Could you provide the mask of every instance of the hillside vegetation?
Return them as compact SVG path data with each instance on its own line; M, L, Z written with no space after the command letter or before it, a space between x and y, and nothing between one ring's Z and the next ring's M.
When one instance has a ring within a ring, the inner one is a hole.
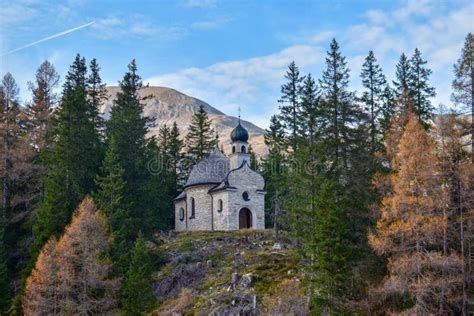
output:
M195 232L173 233L159 236L159 246L155 249L164 257L165 263L154 277L154 293L157 299L156 307L152 315L216 315L243 314L259 315L272 314L277 311L285 313L285 304L292 307L294 311L296 301L300 301L302 315L306 309L307 299L304 295L305 284L302 282L304 271L296 250L287 242L281 241L277 251L271 232L267 230L243 230L231 232Z

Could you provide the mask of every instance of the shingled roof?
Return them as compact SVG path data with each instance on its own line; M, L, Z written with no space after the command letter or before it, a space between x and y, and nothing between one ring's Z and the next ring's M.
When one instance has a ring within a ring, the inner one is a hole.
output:
M185 187L201 184L217 184L221 182L225 177L229 171L230 166L229 159L216 147L207 157L202 160L196 165L193 168L185 185Z

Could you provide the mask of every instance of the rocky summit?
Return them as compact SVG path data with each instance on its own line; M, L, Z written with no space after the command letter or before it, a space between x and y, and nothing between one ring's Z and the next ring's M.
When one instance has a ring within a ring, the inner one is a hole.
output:
M159 128L165 124L169 126L176 122L183 138L186 134L194 113L198 111L200 105L203 105L219 134L220 144L223 146L226 153L230 153L230 134L233 129L238 123L238 118L227 115L205 102L170 88L164 87L147 87L139 91L139 95L143 98L144 110L144 114L152 119L154 124L150 129L150 135L157 135ZM267 148L264 143L264 130L250 122L241 119L242 126L246 128L250 135L252 149L259 156L264 156L267 152ZM111 106L120 87L114 86L107 87L108 99L101 110L105 118L108 118Z

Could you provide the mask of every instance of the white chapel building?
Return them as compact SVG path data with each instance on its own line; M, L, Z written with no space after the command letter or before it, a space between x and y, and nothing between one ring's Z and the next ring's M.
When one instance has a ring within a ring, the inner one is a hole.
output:
M231 133L232 153L227 157L216 147L209 155L194 166L184 187L184 191L174 199L175 211L175 231L211 230L263 229L265 225L264 220L264 208L265 186L264 177L250 168L250 157L248 153L248 141L249 135L247 131L240 123L240 118L239 123Z

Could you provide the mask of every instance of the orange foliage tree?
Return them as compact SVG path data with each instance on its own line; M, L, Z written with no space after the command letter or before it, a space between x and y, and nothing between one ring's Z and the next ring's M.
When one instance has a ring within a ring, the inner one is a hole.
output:
M108 235L104 218L97 210L91 198L86 197L75 212L70 224L66 229L63 235L57 243L52 239L44 246L33 270L27 281L23 303L24 315L65 314L78 314L82 315L103 314L112 310L117 307L117 292L119 288L119 280L109 278L111 264L105 255L110 246L110 239Z
M378 254L388 256L388 275L383 284L377 291L392 302L397 301L391 308L415 314L450 313L457 311L461 301L460 289L462 285L462 259L455 252L451 253L443 248L443 239L448 223L448 219L443 209L448 199L448 193L443 184L443 179L436 153L436 147L433 141L424 130L415 115L409 113L409 119L399 143L398 152L392 160L392 164L397 170L389 177L393 192L382 200L381 216L377 223L375 232L369 234L369 243Z

